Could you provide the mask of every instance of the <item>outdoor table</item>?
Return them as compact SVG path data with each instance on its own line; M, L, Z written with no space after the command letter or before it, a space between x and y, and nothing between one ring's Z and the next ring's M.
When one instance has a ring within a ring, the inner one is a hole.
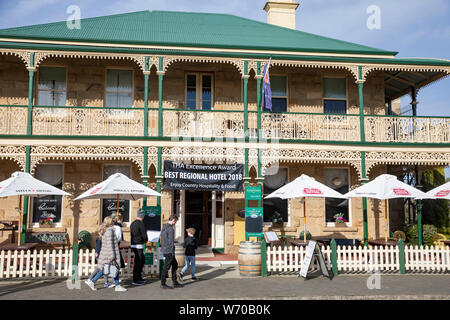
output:
M12 221L0 220L0 226L2 226L0 229L0 231L12 231L12 239L11 237L12 243L15 243L15 233L14 231L18 230L18 221Z
M23 251L30 250L34 248L40 244L36 243L27 243L19 245L16 243L12 243L10 244L5 244L1 246L0 247L0 251Z
M441 242L447 246L450 246L450 240L442 240L439 242Z
M295 246L302 247L302 246L305 247L308 245L309 241L308 239L305 243L305 241L301 240L297 239L299 240L290 240L290 243Z
M397 246L397 241L393 240L390 240L386 241L383 239L379 239L377 240L368 240L368 244L370 245L377 246Z

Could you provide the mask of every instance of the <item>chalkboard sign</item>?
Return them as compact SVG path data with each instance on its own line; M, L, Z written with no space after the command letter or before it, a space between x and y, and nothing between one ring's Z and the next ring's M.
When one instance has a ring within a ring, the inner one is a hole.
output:
M326 264L322 253L319 246L318 246L316 241L310 240L306 252L299 275L300 276L306 279L308 274L313 257L318 259L320 269L323 275L331 280L333 278L333 274Z
M263 218L260 216L247 216L245 219L245 232L248 233L262 233L263 229Z
M147 206L142 208L144 209L146 215L145 216L143 221L146 229L146 231L161 231L161 207L159 206Z

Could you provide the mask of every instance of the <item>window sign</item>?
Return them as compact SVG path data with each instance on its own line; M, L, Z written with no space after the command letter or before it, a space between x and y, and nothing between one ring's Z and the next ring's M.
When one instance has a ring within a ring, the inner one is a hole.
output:
M49 218L55 223L61 222L62 202L62 196L50 195L43 197L33 197L33 222L38 224L41 219L47 219ZM62 189L63 179L63 165L39 165L36 169L35 178L40 180L53 186L59 189Z

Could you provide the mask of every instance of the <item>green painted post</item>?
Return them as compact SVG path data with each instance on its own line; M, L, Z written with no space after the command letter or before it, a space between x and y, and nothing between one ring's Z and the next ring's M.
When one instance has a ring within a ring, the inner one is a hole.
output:
M157 75L158 73L158 137L162 137L163 135L163 124L162 120L163 114L162 115L163 99L163 77L165 73L163 69L163 58L161 55L159 58L159 63L158 70Z
M30 135L32 134L32 113L34 97L34 74L35 70L34 63L34 52L30 52L30 68L28 68L29 72L29 77L28 98L28 105L27 126L27 134Z
M148 148L149 147L145 146L143 152L143 183L146 187L148 184ZM145 196L143 199L143 205L144 207L147 206L147 199Z
M368 246L368 227L367 206L367 198L363 196L362 200L363 204L363 226L364 244L367 248ZM365 151L361 151L361 170L362 178L361 180L362 184L366 183L367 178L366 176L365 155Z
M404 274L406 273L405 262L405 246L403 240L400 238L398 242L399 256L399 262L400 274Z
M332 271L334 276L337 276L338 274L337 255L337 245L335 239L333 238L330 243L331 251L331 257Z
M144 82L144 136L147 137L148 135L148 103L149 83L149 73L150 75L149 66L149 57L145 55L145 61Z
M248 72L248 62L246 59L244 62L243 88L244 94L244 135L246 142L248 138L248 77L249 79Z
M258 142L259 142L262 137L261 136L261 116L262 112L261 107L261 80L262 78L260 68L261 70L261 63L259 60L257 63L256 77L257 93L257 122Z
M158 157L157 162L157 192L161 193L162 184L162 180L161 182L162 177L161 176L162 158L162 147L158 147L158 151L157 156ZM160 206L161 204L161 197L157 197L157 205Z
M29 198L28 196L24 196L22 211L22 218L21 239L21 244L25 244L26 242L26 235L28 218ZM30 174L30 166L31 146L26 146L26 159L25 157L26 162L25 167L25 171Z
M357 85L358 83L359 102L360 122L360 136L361 142L365 142L365 138L364 117L364 108L363 93L364 81L362 77L362 66L358 66L358 78Z
M72 257L72 283L75 283L76 280L78 280L78 261L79 257L78 252L79 251L77 239L74 239L74 242L72 250L73 250Z
M261 241L261 276L263 277L267 277L267 245L265 240L264 237L263 238Z
M423 238L422 223L422 219L421 204L421 200L417 200L417 218L418 236L418 243L419 247L423 245Z

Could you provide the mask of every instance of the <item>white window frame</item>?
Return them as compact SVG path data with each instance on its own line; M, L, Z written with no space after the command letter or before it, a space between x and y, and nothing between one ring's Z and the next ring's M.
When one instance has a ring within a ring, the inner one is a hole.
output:
M135 72L134 68L130 67L110 66L105 67L104 80L104 88L105 88L104 92L103 107L108 109L107 114L111 117L118 115L119 118L123 118L126 114L127 115L132 118L132 113L130 113L130 110L118 109L106 105L106 97L107 93L128 94L130 92L120 91L107 91L107 79L108 70L116 70L131 71L131 108L134 108L135 89L135 81L134 83Z
M285 77L286 81L286 96L276 96L272 95L272 98L285 98L286 100L286 111L284 112L289 112L289 79L288 74L271 74L268 76L273 77L271 76L281 77Z
M33 222L34 207L34 202L32 199L30 202L30 208L31 214L29 214L29 221L28 225L32 228L40 228L39 222ZM58 222L53 224L58 228L62 227L63 216L65 203L66 200L64 196L62 196L61 205L61 220ZM65 164L63 163L57 162L59 163L41 163L37 165L43 165L41 166L49 165L58 165L62 167L62 184L64 187L64 180Z
M133 179L133 167L131 164L115 163L106 163L102 164L102 180L104 176L105 167L110 166L116 166L129 167L130 169L130 179ZM123 226L125 227L129 227L131 223L131 213L132 211L131 200L127 200L130 201L129 212L129 217L130 221L126 222L127 221L123 221ZM103 202L102 204L103 199L99 199L100 202L99 207L100 205L100 210L99 223L100 225L103 221L102 222L103 212Z
M352 227L352 198L349 198L348 209L348 220L349 221L344 224L348 227ZM322 169L347 169L348 175L348 179L349 189L350 191L351 176L351 172L350 167L325 167ZM324 201L324 218L326 227L340 227L334 222L327 222L326 219L326 207L325 198Z
M344 114L348 114L349 105L348 101L349 93L348 78L347 76L339 75L323 75L322 78L322 111L325 115L325 100L334 100L345 101L346 103L346 113ZM346 98L328 98L324 97L324 79L326 78L345 79L346 87Z
M41 109L39 110L39 114L56 113L66 113L67 110L64 108L57 108L59 107L63 107L67 106L67 89L68 69L66 65L49 64L45 64L40 66L37 70L37 74L35 86L35 97L36 107L48 107L50 108ZM39 89L40 69L42 67L51 68L65 68L65 89L63 90L43 89ZM65 92L66 98L63 105L57 106L52 106L54 107L44 105L40 105L39 98L39 92Z
M291 201L300 200L298 199L285 199L288 201L287 204L287 216L288 220L287 221L283 221L283 226L286 227L290 227L291 225ZM287 180L286 184L291 182L290 175L290 167L288 166L280 166L277 168L286 168L287 170ZM272 222L264 222L263 220L263 226L271 226L272 224ZM263 185L263 196L264 198L264 182ZM264 208L264 199L262 205ZM263 218L264 220L264 215Z
M196 77L196 109L191 109L194 110L203 110L202 107L202 91L203 87L202 78L203 75L207 75L211 76L211 110L214 110L215 104L215 88L214 73L212 72L186 72L185 75L185 82L184 86L185 90L185 104L184 106L186 110L191 110L187 108L187 79L189 75L195 75Z

